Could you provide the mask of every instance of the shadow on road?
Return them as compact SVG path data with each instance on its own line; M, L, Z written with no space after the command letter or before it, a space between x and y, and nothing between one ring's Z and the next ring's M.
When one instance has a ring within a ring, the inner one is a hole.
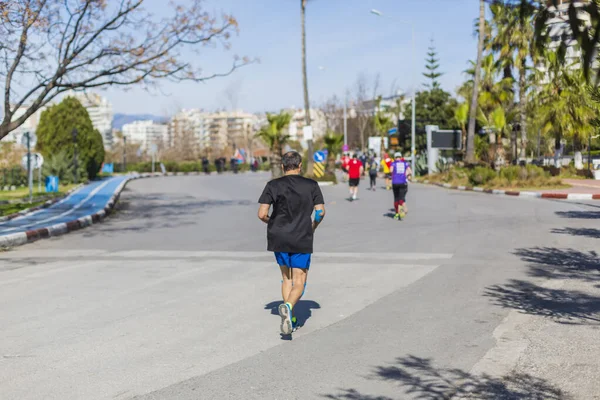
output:
M557 210L556 215L563 218L582 219L600 219L600 211L558 211Z
M497 285L487 288L484 295L493 299L495 304L505 308L512 308L528 314L537 315L553 319L558 323L578 325L585 324L600 324L600 297L592 296L583 292L550 288L546 288L526 281L514 280L505 285Z
M600 259L597 251L581 251L573 249L562 249L551 247L535 247L527 249L517 249L514 254L521 258L524 261L528 263L528 275L535 277L559 279L577 279L589 281L595 281L600 279Z
M488 375L475 375L459 369L441 368L434 366L431 359L412 356L398 358L389 365L376 367L369 379L387 381L398 386L398 396L392 397L363 394L354 389L340 389L340 393L324 395L325 398L336 400L389 400L409 397L419 399L442 400L455 398L481 399L490 400L494 399L535 400L566 400L570 397L544 380L527 374L518 374L514 373L503 377L495 377Z
M560 229L556 228L551 231L552 233L565 234L576 236L581 236L595 238L600 238L600 229L588 228L564 228Z
M122 197L115 207L112 217L96 229L85 231L84 236L91 237L116 232L145 232L152 229L160 229L173 228L197 223L195 216L206 213L218 208L231 207L246 207L255 204L249 200L227 200L199 199L192 196L169 194L138 194L128 193L127 198ZM125 191L130 192L126 187Z
M312 310L321 308L320 304L314 301L310 300L301 300L293 307L293 314L296 318L299 326L303 326L308 319L312 316ZM280 300L271 302L265 305L264 310L270 310L271 314L279 316L278 307L284 302Z

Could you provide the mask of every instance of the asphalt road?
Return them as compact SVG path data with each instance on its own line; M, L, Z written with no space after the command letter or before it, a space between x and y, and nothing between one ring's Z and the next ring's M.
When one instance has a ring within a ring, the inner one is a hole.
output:
M278 335L279 317L275 315L280 296L278 271L271 254L266 252L265 226L256 218L257 200L268 177L264 174L236 175L156 178L129 182L115 213L103 223L78 232L0 253L0 387L1 399L372 399L449 398L454 386L466 381L488 394L499 389L495 381L474 377L469 371L495 345L494 331L512 309L519 307L520 293L492 290L514 281L531 279L531 262L553 269L552 262L531 259L560 257L560 251L594 251L593 230L600 213L599 205L495 196L412 185L408 193L409 215L402 223L391 219L392 193L384 190L360 192L358 202L348 202L345 186L323 187L328 215L316 235L315 256L305 297L296 312L303 325L291 341ZM456 381L442 379L449 370Z
M105 207L117 188L123 181L126 177L120 176L92 182L84 186L58 202L47 208L41 209L32 213L3 222L0 222L0 236L42 228L53 225L68 222L100 211Z

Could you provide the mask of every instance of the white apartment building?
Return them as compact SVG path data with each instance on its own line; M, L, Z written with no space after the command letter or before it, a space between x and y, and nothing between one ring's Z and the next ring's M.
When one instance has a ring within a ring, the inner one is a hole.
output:
M105 98L96 93L76 92L69 92L67 96L76 98L87 110L94 128L98 130L102 136L105 148L112 148L113 140L112 130L113 114L112 104Z
M305 144L304 134L303 129L306 124L305 119L306 114L304 109L292 109L284 110L291 114L292 118L289 127L289 131L290 139L298 141ZM327 124L326 114L321 110L311 108L309 111L311 119L311 124L313 132L313 140L323 136L326 134Z
M553 0L548 0L547 3L550 16L547 22L548 30L548 35L550 39L549 48L555 50L560 46L564 39L567 46L566 61L572 64L578 65L581 57L581 50L578 48L577 41L571 37L571 29L569 23L568 11L571 4L578 6L582 6L590 0L558 0L558 5L554 6ZM586 13L580 12L579 18L590 22L589 17Z
M175 115L170 122L169 127L170 146L176 146L177 139L184 132L193 132L197 145L200 150L209 149L216 155L222 153L225 149L234 147L243 148L251 147L253 138L257 130L258 118L256 115L241 111L221 112L206 112L196 109L190 109L188 110L183 110Z
M22 137L24 133L29 132L35 133L37 129L40 119L42 113L48 106L44 106L31 115L22 125L10 133L4 140L13 142L19 145L23 144L22 143ZM12 120L15 120L24 114L29 107L29 105L23 105L16 110L13 116Z
M150 151L152 143L153 144L159 145L169 138L169 129L168 125L155 122L151 120L145 120L141 121L135 121L131 123L123 125L122 130L123 135L127 138L128 143L137 143L143 151Z

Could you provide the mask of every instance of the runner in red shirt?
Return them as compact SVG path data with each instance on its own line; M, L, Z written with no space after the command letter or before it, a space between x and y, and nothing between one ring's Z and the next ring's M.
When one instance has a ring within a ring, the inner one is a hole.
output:
M341 159L341 167L344 174L343 176L344 182L348 180L348 163L349 163L351 159L350 158L347 154L344 154Z
M348 166L349 181L350 191L350 200L357 200L358 187L363 170L363 164L358 159L356 154L354 154L352 159L349 161Z

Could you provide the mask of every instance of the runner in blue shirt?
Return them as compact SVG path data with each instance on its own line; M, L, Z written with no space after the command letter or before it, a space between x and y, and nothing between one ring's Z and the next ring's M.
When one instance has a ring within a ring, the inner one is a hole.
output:
M396 152L394 156L395 158L390 167L390 171L392 176L392 188L394 196L394 204L395 214L394 219L399 220L403 219L407 212L406 197L408 189L408 182L412 176L412 172L409 164L404 158L400 152Z

